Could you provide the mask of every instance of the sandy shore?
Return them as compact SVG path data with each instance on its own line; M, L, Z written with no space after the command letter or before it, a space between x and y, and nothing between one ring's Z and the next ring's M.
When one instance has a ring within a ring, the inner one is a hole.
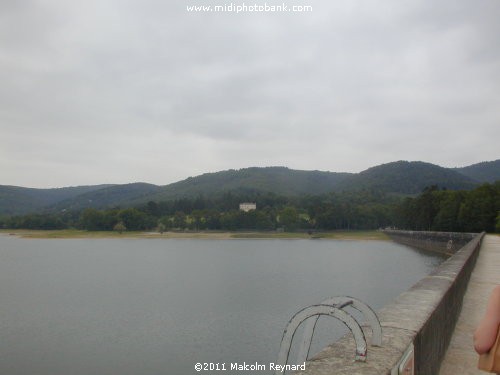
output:
M10 235L25 238L52 239L63 238L132 238L143 239L147 238L166 239L214 239L218 240L239 239L331 239L354 240L390 240L384 233L377 231L343 231L317 232L310 235L308 233L296 232L232 232L206 231L164 232L163 234L156 232L124 232L121 234L117 232L107 231L87 231L70 229L66 230L15 230L1 229L0 234L5 235Z

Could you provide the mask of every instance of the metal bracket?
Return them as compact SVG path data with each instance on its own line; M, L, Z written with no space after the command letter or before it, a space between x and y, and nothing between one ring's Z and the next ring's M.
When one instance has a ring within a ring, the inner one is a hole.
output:
M407 349L398 363L391 371L391 375L413 375L415 370L414 359L414 347L413 342Z

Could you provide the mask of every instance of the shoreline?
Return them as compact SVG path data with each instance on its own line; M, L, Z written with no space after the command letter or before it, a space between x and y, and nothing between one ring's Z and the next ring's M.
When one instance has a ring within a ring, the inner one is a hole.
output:
M27 239L115 239L119 238L128 239L207 239L221 240L242 239L322 239L345 240L375 240L390 241L389 237L382 232L376 230L368 231L339 231L317 232L310 234L303 232L274 232L256 231L240 232L218 231L197 231L175 232L167 231L163 233L147 231L143 232L127 232L119 233L111 231L90 231L69 229L57 230L28 230L18 229L14 230L0 229L0 235L9 235Z

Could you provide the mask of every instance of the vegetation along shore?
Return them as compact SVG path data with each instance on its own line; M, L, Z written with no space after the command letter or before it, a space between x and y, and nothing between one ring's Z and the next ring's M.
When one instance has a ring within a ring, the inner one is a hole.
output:
M373 230L389 227L401 229L461 232L500 232L500 159L459 169L443 168L429 163L400 161L377 166L356 174L292 170L282 167L250 168L205 174L162 187L143 183L71 187L56 189L32 189L0 185L0 228L7 229L51 230L64 229L71 236L81 236L77 230L92 232L117 232L117 235L140 236L157 235L136 233L166 232L167 237L197 236L297 238L310 238L309 233L320 233L336 231ZM116 234L102 234L108 237Z

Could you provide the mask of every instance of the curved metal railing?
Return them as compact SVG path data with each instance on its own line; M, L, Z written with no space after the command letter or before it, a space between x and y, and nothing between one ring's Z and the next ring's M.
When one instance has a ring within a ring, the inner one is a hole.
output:
M355 358L356 361L365 361L367 353L367 346L365 337L360 325L354 317L343 309L347 307L351 307L361 312L371 325L372 331L372 339L371 344L374 346L380 346L382 342L382 329L378 318L373 310L366 304L359 300L352 297L344 296L340 297L333 297L325 300L320 304L307 307L296 313L288 323L282 338L277 364L282 368L287 364L293 339L297 329L303 322L308 321L305 327L303 336L299 350L297 363L302 363L307 360L315 327L318 320L321 315L331 316L339 320L346 325L353 335L356 347Z
M371 327L372 333L371 346L381 346L382 340L382 330L379 319L373 310L366 304L358 299L347 296L339 296L335 297L329 298L321 302L322 305L327 305L334 306L340 309L343 309L347 307L351 307L362 313L365 320L367 320ZM304 328L304 332L297 358L297 363L302 363L306 361L308 357L316 324L320 316L316 316L308 319Z

